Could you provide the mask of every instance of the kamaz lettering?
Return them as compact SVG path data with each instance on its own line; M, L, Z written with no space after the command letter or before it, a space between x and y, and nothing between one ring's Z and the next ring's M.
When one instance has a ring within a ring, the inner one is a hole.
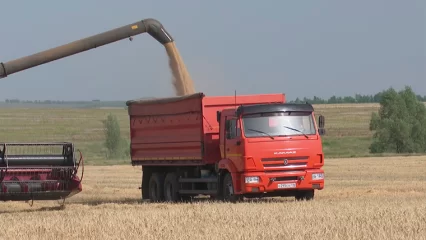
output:
M281 152L274 152L274 155L278 155L289 154L295 154L298 152L294 151L285 151Z

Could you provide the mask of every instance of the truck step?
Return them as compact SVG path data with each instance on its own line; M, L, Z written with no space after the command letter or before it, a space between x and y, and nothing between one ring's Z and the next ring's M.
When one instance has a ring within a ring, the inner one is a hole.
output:
M180 178L179 181L179 183L217 183L217 178Z
M182 194L198 194L209 195L213 195L217 194L217 191L215 190L179 190L179 193Z

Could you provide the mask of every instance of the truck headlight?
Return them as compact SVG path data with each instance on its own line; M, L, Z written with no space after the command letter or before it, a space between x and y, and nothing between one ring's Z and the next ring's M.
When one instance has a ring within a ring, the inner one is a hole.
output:
M245 183L259 183L259 177L255 176L256 177L245 177Z
M313 173L312 176L312 180L319 180L324 179L324 173Z

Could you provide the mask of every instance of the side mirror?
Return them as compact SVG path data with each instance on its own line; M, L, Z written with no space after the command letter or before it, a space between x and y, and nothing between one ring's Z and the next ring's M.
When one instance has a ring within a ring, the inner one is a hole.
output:
M324 129L325 123L325 119L323 115L320 115L318 119L318 131L319 135L324 135L326 134L326 130Z
M318 121L318 127L321 129L323 129L325 125L325 119L323 115L320 115Z
M217 122L220 122L221 115L221 111L217 111Z

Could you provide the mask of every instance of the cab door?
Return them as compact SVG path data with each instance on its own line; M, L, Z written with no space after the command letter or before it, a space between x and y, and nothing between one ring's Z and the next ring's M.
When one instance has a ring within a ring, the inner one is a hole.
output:
M232 116L227 116L225 119L225 137L224 152L225 158L230 159L238 170L242 170L244 166L242 161L243 153L243 148L241 144L242 143L241 134L241 130L239 122L237 118Z

